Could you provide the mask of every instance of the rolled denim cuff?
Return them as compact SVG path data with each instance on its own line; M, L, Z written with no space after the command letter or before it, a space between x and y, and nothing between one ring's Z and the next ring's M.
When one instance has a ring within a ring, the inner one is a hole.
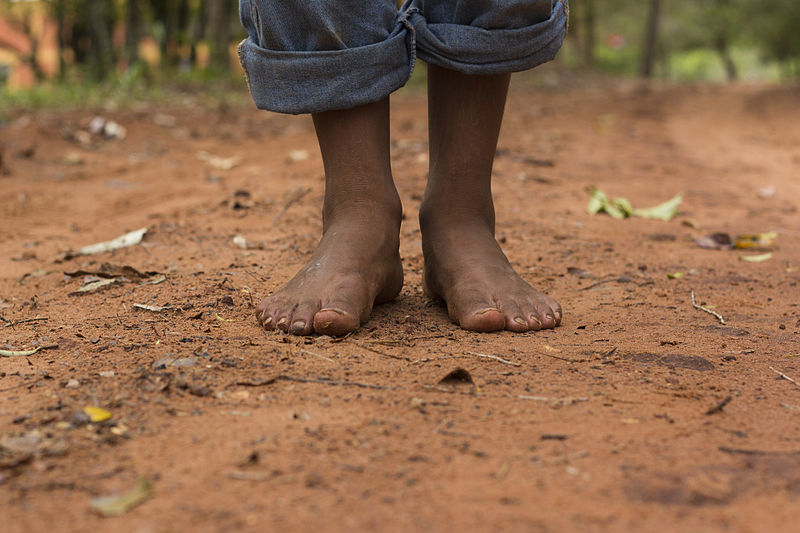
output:
M350 108L380 100L405 84L410 76L414 61L414 48L413 35L401 22L385 41L364 46L337 50L315 51L279 51L262 48L250 37L239 44L239 56L251 93L258 108L284 113L298 114Z
M566 35L568 12L564 0L556 0L549 19L529 26L512 29L487 29L475 26L443 23L429 23L411 1L407 16L416 33L417 57L429 63L472 75L483 75L507 73L527 70L554 59Z

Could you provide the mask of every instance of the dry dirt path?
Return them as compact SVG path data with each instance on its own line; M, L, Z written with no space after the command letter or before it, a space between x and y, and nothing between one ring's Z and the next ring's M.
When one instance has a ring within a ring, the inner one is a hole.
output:
M146 105L105 115L128 128L125 140L85 138L92 112L21 114L0 128L0 302L0 351L58 345L27 357L0 358L0 530L5 532L58 530L65 531L582 531L794 531L800 515L800 386L777 375L771 367L800 382L800 141L800 91L770 87L538 89L520 77L510 98L495 171L499 239L519 272L565 305L565 323L555 331L525 334L477 334L460 331L421 293L421 255L416 214L427 168L424 93L404 91L393 100L393 165L406 212L401 236L407 283L398 300L378 308L365 328L344 339L290 337L257 329L252 304L286 280L308 257L321 228L317 215L322 195L321 166L309 120L237 109L204 110L185 103L157 111ZM647 207L684 192L680 215L670 223L586 215L588 184ZM757 264L739 258L761 252L701 250L694 239L713 232L744 233L778 231L772 259ZM154 489L147 501L117 517L103 518L90 510L91 499L129 490L143 476ZM114 252L63 259L63 252L147 226L143 243ZM88 277L64 272L108 270L102 263L136 268L118 282L86 295L74 295ZM467 370L475 384L438 384L456 367ZM107 422L87 423L83 407L99 406L113 415ZM691 307L690 289L727 322ZM156 313L133 304L170 307Z

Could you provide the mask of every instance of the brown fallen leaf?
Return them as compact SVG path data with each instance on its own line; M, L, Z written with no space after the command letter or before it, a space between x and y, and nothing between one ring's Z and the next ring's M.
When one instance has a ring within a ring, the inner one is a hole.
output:
M75 296L87 294L107 287L113 284L119 283L125 280L125 278L112 278L108 279L104 279L87 284L80 288L74 291L69 293L70 296Z
M160 274L159 272L153 271L142 272L133 267L126 265L116 265L108 263L102 263L99 268L92 270L86 270L82 269L71 272L64 272L65 276L73 277L89 275L104 278L112 278L123 277L145 279Z

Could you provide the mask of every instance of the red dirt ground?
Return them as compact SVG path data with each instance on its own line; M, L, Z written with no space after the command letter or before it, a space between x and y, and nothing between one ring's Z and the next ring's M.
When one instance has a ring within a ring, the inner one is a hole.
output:
M310 120L253 111L249 106L209 109L187 101L161 110L145 104L104 115L128 128L124 141L86 137L90 111L19 113L0 129L3 169L0 184L0 350L20 350L58 344L28 357L0 358L0 527L1 531L555 531L797 531L800 514L800 388L771 369L800 382L800 90L767 86L656 88L601 84L595 88L546 88L524 76L514 81L494 172L499 240L521 275L562 302L566 316L560 329L526 334L477 334L459 330L421 291L421 253L416 213L427 170L425 92L405 89L393 99L393 165L405 210L401 250L408 280L398 300L378 308L363 329L345 338L297 338L259 330L253 304L288 279L308 258L321 229L322 170ZM671 222L586 215L588 184L646 207L684 192L680 215ZM733 234L778 231L772 259L756 264L739 258L761 252L701 250L694 239L717 231ZM93 498L126 492L143 475L155 489L145 502L115 518L100 517L89 508ZM64 273L97 270L103 262L159 274L126 278L92 294L72 295L89 277ZM64 253L142 227L149 228L142 244L113 252L63 259ZM455 368L467 369L476 385L438 383ZM199 151L240 161L226 171L198 158ZM86 423L85 406L101 406L113 415L107 422ZM692 307L689 290L727 322ZM136 303L172 307L159 313L133 307ZM251 245L244 250L232 241L239 234Z

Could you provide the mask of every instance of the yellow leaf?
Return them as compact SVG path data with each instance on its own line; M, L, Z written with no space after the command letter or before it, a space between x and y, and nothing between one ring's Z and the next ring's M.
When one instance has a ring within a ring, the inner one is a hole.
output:
M773 254L771 253L766 253L764 254L758 255L744 256L740 256L740 260L754 263L763 262L768 260L772 258Z
M110 419L112 415L111 413L101 408L92 406L84 407L83 412L87 414L90 418L91 422L101 422Z
M91 501L91 506L92 510L103 516L118 516L137 506L150 498L153 494L153 488L150 482L145 477L140 477L137 481L136 485L127 492L118 496L112 496L96 498Z

